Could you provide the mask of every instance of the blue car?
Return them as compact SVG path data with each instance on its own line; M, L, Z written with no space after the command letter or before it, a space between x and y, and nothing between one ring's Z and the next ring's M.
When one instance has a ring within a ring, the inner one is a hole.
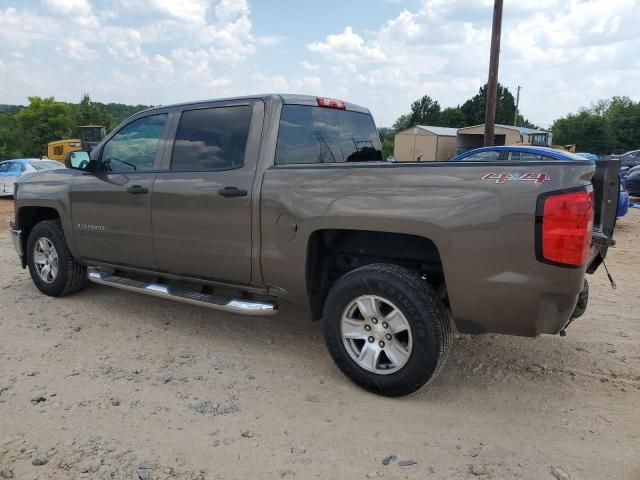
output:
M596 161L600 159L598 155L592 153L584 152L578 152L574 154L588 160Z
M584 161L586 157L565 151L548 147L522 146L493 146L489 147L484 147L460 153L450 160L454 162L486 162L509 161L531 162L548 161L561 161L574 160ZM617 212L618 217L624 216L628 212L629 204L629 196L621 180Z
M29 158L23 158L21 159L13 159L0 162L0 196L13 196L15 181L22 175L38 171L65 168L61 163L51 160L44 160Z

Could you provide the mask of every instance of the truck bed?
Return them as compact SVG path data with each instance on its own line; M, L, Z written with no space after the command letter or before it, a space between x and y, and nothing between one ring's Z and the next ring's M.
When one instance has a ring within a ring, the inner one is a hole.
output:
M554 162L518 163L508 162L473 164L453 163L379 163L272 166L264 172L261 195L262 273L266 282L281 287L283 298L298 298L307 294L306 271L287 267L306 263L309 238L316 232L336 228L375 232L402 233L430 239L435 245L442 263L448 300L459 331L474 333L492 332L530 336L561 331L570 316L583 285L585 268L563 268L543 263L536 259L535 233L537 200L540 195L550 191L590 185L595 171L593 161ZM283 226L296 218L295 235L283 234ZM522 312L527 312L535 318L522 318Z

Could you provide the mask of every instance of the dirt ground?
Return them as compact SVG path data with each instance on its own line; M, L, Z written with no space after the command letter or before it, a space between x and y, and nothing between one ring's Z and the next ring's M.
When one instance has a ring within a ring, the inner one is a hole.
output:
M640 210L633 210L618 223L618 246L609 253L608 265L619 287L612 291L603 270L591 277L591 301L588 312L569 329L567 337L513 338L493 335L457 338L446 368L432 385L409 397L392 399L378 397L356 388L336 370L323 345L320 327L291 312L267 319L244 318L98 286L66 298L52 299L39 293L18 263L5 226L12 213L11 200L0 199L0 478L33 479L277 479L281 478L490 479L640 479ZM385 466L382 460L391 454L398 457ZM416 464L400 466L408 459Z

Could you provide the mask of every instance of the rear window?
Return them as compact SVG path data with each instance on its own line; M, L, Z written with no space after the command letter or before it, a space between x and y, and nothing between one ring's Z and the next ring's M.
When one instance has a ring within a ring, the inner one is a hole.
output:
M30 162L29 165L33 168L38 171L50 170L64 168L64 166L58 162L52 161L39 161L35 162Z
M280 121L275 163L279 165L383 161L379 137L372 118L370 114L328 108L298 105L283 105Z

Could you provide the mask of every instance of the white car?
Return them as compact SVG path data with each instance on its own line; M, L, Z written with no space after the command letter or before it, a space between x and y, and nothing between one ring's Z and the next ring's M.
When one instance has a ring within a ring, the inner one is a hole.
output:
M66 168L60 163L54 160L50 160L28 159L13 159L0 162L0 196L13 196L15 180L25 174L39 171Z

